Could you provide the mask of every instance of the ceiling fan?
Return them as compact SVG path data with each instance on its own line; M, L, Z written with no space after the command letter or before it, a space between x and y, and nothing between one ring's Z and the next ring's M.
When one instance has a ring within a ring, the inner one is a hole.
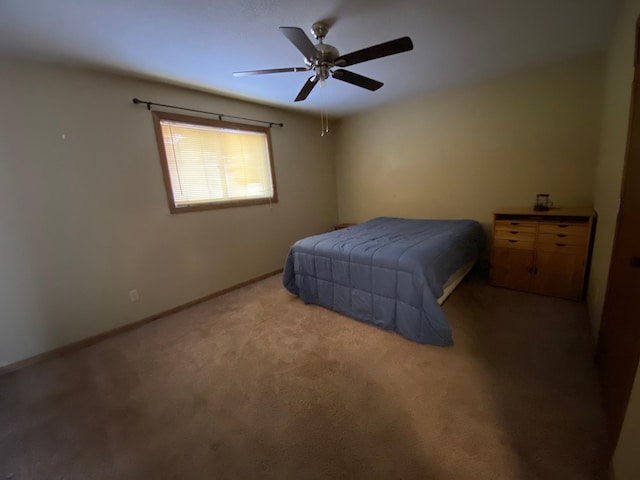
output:
M285 36L304 56L305 67L294 67L234 72L233 76L245 76L277 73L314 71L314 75L308 79L295 99L296 103L306 99L317 83L323 85L330 76L336 79L373 91L382 87L383 83L341 68L371 60L412 50L414 45L408 36L403 37L356 51L341 56L334 46L322 43L329 30L329 26L322 22L313 23L311 31L318 42L315 46L302 29L295 27L280 27L279 29Z

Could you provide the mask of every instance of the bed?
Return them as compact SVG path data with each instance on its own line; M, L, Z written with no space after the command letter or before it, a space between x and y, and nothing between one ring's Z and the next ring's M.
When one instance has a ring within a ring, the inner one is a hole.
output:
M480 223L470 220L429 220L380 217L344 229L305 238L296 242L289 251L283 273L283 283L286 289L306 303L317 304L353 318L399 334L408 339L419 343L446 346L453 344L452 332L440 305L471 268L484 247L484 234Z

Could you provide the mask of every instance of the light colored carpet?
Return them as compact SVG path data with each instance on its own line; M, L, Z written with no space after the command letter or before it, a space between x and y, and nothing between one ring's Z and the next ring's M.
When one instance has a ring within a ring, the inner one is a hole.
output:
M316 306L305 305L283 289L278 275L72 354L0 378L0 479L401 479L606 479L605 432L592 356L593 346L584 305L489 287L481 276L471 274L445 303L444 310L454 330L456 346L447 348L420 345Z

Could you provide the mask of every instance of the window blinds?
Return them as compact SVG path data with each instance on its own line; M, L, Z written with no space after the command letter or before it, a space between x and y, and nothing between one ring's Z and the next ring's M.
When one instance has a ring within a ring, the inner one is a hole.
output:
M175 205L176 207L237 200L271 198L274 192L273 188L267 135L263 132L225 128L185 123L161 119L160 123Z

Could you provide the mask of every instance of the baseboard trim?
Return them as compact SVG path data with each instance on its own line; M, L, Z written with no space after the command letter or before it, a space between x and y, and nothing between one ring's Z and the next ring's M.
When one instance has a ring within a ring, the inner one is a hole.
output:
M55 357L62 356L92 345L114 336L133 330L153 321L181 311L196 305L260 281L282 272L282 269L278 269L232 286L215 292L167 310L133 322L99 334L62 346L5 366L0 367L0 376L23 369L27 367Z

